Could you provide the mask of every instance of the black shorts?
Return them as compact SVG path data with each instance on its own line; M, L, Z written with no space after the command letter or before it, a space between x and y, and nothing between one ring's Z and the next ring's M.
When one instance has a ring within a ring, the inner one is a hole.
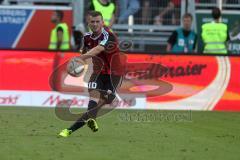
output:
M109 89L114 95L115 93L117 88L120 87L122 81L122 77L121 76L105 74L92 74L89 80L88 85L88 89L89 91L94 90L98 90L102 93L106 94Z

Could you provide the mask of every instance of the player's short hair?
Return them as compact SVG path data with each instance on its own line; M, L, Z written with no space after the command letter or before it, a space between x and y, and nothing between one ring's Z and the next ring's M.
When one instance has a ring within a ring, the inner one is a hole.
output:
M193 20L193 18L192 14L188 13L185 13L182 18L184 19L185 18L191 18L189 19Z
M221 16L221 12L219 8L218 7L214 7L212 10L212 17L215 19L219 19Z
M64 12L60 10L55 10L56 13L60 20L63 20L64 16Z
M89 16L95 17L100 16L101 16L102 20L103 18L102 13L98 11L90 11L86 14Z

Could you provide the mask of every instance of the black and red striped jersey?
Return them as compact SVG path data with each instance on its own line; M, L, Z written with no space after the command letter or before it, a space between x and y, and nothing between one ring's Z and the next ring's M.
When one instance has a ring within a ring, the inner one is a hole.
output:
M91 32L86 33L83 40L84 42L84 50L88 51L95 47L99 45L103 46L105 49L106 50L102 52L92 59L93 64L93 68L94 72L99 72L99 70L101 74L110 74L111 70L111 62L113 57L117 57L114 55L119 54L118 40L115 34L109 30L110 29L104 27L102 30L102 32L100 35L96 36Z

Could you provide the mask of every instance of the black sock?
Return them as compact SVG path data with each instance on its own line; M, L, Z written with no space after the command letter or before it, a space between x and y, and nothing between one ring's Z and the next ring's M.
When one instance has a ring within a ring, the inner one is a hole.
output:
M84 115L83 115L69 128L67 128L73 132L80 128L84 126L85 124L86 119L82 118L86 116L85 114L86 114L85 112Z
M89 117L87 118L94 118L94 120L97 116L98 109L97 105L98 105L95 101L91 100L90 99L88 106L88 115Z
M91 100L90 99L88 106L88 111L83 114L70 128L67 128L73 132L82 127L86 124L85 121L89 119L87 118L96 118L97 110L98 109L94 109L97 105L97 103L95 101Z

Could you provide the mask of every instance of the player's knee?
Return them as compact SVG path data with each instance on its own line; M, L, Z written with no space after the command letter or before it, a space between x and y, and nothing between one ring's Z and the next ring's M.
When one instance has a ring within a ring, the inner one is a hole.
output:
M106 104L111 104L116 97L114 94L110 94L110 96L109 94L106 100Z
M99 91L95 90L90 90L89 92L90 100L95 101L96 103L100 103L99 102L101 95Z

